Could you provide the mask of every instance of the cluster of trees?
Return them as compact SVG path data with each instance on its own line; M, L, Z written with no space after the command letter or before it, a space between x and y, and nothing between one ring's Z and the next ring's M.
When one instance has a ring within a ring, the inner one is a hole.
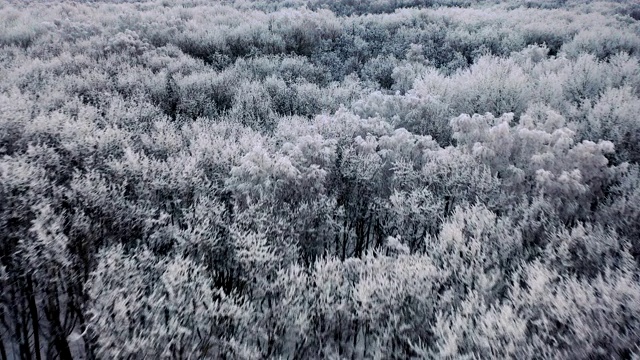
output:
M84 358L356 359L455 358L639 358L640 352L640 26L635 5L622 2L485 2L465 0L305 1L187 1L0 3L0 359Z

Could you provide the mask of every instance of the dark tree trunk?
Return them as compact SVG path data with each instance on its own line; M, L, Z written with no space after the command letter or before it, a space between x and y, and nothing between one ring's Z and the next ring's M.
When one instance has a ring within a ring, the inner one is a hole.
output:
M51 325L51 330L53 337L53 343L58 355L62 359L72 359L71 353L67 339L67 335L65 329L60 321L60 310L58 293L54 285L48 292L48 300L45 309L45 313L49 322Z
M6 349L5 349L3 340L0 337L0 358L1 360L5 360L9 359L7 357Z
M40 347L40 337L39 319L37 306L33 284L32 278L30 274L26 274L27 288L27 300L32 324L33 336L35 359L37 360L41 360ZM28 343L28 338L26 340Z

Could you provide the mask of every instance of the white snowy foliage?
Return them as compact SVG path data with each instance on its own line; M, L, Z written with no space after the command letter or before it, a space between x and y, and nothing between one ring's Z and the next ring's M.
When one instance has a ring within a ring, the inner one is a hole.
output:
M348 0L215 1L115 0L72 3L0 0L0 358L343 359L445 359L633 358L639 354L640 162L640 26L637 5L626 2L417 0L356 2Z

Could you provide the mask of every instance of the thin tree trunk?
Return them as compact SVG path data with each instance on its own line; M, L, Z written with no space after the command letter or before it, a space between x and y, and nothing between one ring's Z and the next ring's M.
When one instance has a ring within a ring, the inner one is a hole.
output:
M77 315L79 319L80 323L80 329L83 335L84 333L83 340L85 353L84 355L86 360L95 360L95 351L94 353L95 345L95 339L92 333L88 327L84 315L80 309L76 309Z
M347 220L345 220L343 227L344 232L343 235L342 244L341 257L341 261L344 261L346 257L346 250L348 238L348 234L349 230Z
M25 360L32 360L29 338L28 325L29 318L28 313L27 315L28 310L23 307L19 310L20 314L19 318L16 321L15 333L19 340L18 347L19 347L20 359Z
M8 360L7 355L5 348L4 343L0 337L0 359L3 360Z
M356 242L354 252L354 256L356 257L360 257L364 243L364 235L363 222L362 220L358 220L356 224L355 231L356 229Z
M371 229L373 222L373 218L372 220L373 214L371 214L369 218L368 223L366 234L365 236L366 240L364 249L366 252L369 248L370 238L371 233Z
M27 285L27 299L29 310L31 317L32 326L33 332L33 337L35 353L35 360L41 360L40 347L40 335L39 320L37 306L33 287L33 283L31 275L27 273L26 277Z
M53 344L58 355L62 359L72 359L70 348L67 339L66 329L67 325L63 326L60 321L60 311L59 296L57 286L57 284L53 283L47 288L47 300L44 309L47 319L51 327L51 333L53 336ZM70 310L68 307L67 311L67 315L70 315Z
M357 351L357 343L359 328L359 324L358 320L355 320L355 330L353 338L353 342L352 357L351 355L352 360L354 360L356 359Z

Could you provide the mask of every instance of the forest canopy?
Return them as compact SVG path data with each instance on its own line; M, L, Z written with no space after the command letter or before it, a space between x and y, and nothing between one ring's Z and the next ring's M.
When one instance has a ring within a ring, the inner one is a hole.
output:
M633 1L325 0L0 1L0 359L640 359L640 6Z

